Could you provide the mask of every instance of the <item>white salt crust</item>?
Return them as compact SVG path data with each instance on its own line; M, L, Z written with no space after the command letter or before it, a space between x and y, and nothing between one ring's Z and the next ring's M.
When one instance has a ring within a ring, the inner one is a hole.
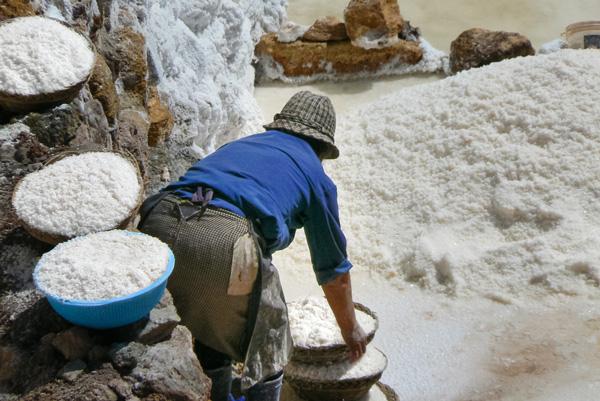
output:
M134 165L118 154L107 152L90 152L67 157L26 176L20 183L13 202L17 215L29 225L47 233L69 237L113 229L123 222L136 206L141 188Z
M306 364L293 361L288 364L285 369L285 374L291 377L320 382L325 381L335 381L357 379L372 377L384 371L387 365L387 359L383 353L373 346L367 346L367 351L358 361L354 362L347 360L334 363L324 364Z
M392 94L341 117L336 136L341 152L339 159L325 165L338 187L342 227L347 235L349 256L356 268L378 271L401 288L406 281L430 290L461 294L476 293L500 302L509 303L551 294L598 296L600 279L600 203L597 198L600 185L600 136L598 132L600 125L600 52L593 50L562 50L548 55L514 59L467 71L434 83L411 87ZM302 237L287 252L276 255L276 265L307 271L311 263L304 241Z
M332 311L325 298L309 297L302 300L291 302L288 305L289 321L293 342L296 347L307 347L326 346L344 344L344 341ZM377 330L377 321L369 315L356 309L356 317L359 324L368 336Z
M129 235L127 231L113 230L76 238L60 244L41 258L39 263L41 267L37 276L40 289L45 292L61 298L73 300L104 300L128 295L147 287L158 279L166 270L168 259L168 246L156 238L146 235Z
M280 30L277 33L277 41L284 43L290 43L295 41L301 38L306 32L310 27L305 25L301 25L291 21L287 21L281 24Z
M0 24L0 91L11 94L30 95L50 93L65 89L85 80L93 68L95 57L86 40L79 34L58 22L44 17L33 16L17 19L8 23Z

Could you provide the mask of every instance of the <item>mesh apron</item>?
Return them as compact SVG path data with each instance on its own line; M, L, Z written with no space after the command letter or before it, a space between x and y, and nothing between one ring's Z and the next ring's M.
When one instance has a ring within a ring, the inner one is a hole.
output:
M277 272L269 259L264 256L250 221L224 209L211 207L198 214L200 207L172 195L166 195L145 217L140 230L161 240L170 246L175 256L176 266L167 284L183 323L189 328L195 338L204 344L231 357L235 360L244 362L242 381L243 388L247 388L282 370L287 361L292 346L287 317L287 310Z

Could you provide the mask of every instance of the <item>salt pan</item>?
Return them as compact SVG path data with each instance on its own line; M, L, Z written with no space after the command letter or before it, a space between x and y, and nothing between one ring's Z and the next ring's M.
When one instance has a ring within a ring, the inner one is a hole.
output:
M302 300L288 303L288 309L290 324L290 328L294 345L298 347L311 347L344 344L340 329L336 322L334 315L325 298L309 297ZM373 317L362 311L356 310L356 317L359 324L367 334L373 334L377 328L377 322Z
M286 367L285 374L297 378L319 382L358 379L372 377L383 372L387 365L387 359L383 353L373 346L368 346L365 354L356 363L349 360L327 364L308 364L292 361Z
M157 239L147 235L132 235L120 230L113 230L76 238L60 244L40 259L37 279L41 290L45 292L61 298L75 300L102 300L129 295L148 286L158 279L166 270L168 258L168 246Z
M19 218L32 227L50 234L71 237L115 228L127 218L137 204L141 189L135 167L127 160L118 154L107 152L90 152L67 157L26 176L20 183L13 200L13 204Z
M0 25L0 91L11 94L30 95L51 93L68 88L86 79L94 66L95 56L88 43L82 36L58 22L48 18L34 16L10 20Z

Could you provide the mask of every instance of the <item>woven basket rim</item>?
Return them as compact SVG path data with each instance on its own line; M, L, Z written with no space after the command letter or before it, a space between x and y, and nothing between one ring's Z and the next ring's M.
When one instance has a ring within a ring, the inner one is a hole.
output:
M387 401L399 401L399 397L395 390L388 385L381 382L381 381L377 381L376 385L384 395L386 397Z
M144 192L144 183L138 163L132 154L126 150L118 150L98 148L87 146L81 146L68 149L63 149L59 150L48 158L37 171L41 170L47 166L57 162L67 157L88 153L92 153L101 152L118 154L129 162L135 170L137 179L140 186L135 206L131 211L114 229L124 229L134 219L138 212L143 200ZM33 237L48 244L55 245L77 236L70 237L65 235L45 232L32 226L25 221L18 215L14 206L14 199L22 181L28 174L18 180L13 189L11 199L11 206L19 224Z
M342 359L346 356L348 349L346 344L334 344L334 345L307 347L298 346L294 345L292 356L293 360L306 363L316 363L326 361L331 361L331 362ZM375 320L375 323L373 331L367 334L367 344L372 341L379 327L379 318L375 312L363 304L358 302L354 302L355 309L365 313L370 316Z
M366 387L370 387L382 377L383 372L381 372L376 374L358 379L332 380L326 381L318 381L290 376L288 375L286 379L291 385L302 387L303 389L314 390L341 390L349 388L356 389L363 389Z
M310 388L319 388L326 385L329 388L333 388L344 387L350 385L353 387L358 387L357 383L363 382L372 384L374 378L380 379L389 362L386 355L377 347L372 347L384 357L385 361L384 367L380 372L361 378L332 379L328 380L316 380L308 378L290 375L286 369L286 378L292 383L300 383L304 386ZM307 363L295 362L289 362L292 363L297 363L305 365L312 365Z
M93 73L97 60L97 54L96 49L92 41L82 33L73 28L73 26L67 22L55 18L44 16L22 16L8 19L0 22L0 27L21 20L33 17L40 17L57 22L70 29L85 40L88 48L93 54L93 62L89 71L83 79L67 87L58 90L33 94L28 95L8 92L0 90L0 106L10 110L28 110L46 104L52 104L66 100L77 95L90 78Z

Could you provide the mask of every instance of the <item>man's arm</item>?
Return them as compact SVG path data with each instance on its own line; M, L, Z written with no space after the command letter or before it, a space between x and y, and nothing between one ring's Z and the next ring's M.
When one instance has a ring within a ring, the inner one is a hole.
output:
M343 338L350 350L350 357L353 361L358 359L366 352L366 335L356 320L354 305L352 298L352 293L350 273L345 273L338 276L332 280L322 285L323 290L340 328Z

